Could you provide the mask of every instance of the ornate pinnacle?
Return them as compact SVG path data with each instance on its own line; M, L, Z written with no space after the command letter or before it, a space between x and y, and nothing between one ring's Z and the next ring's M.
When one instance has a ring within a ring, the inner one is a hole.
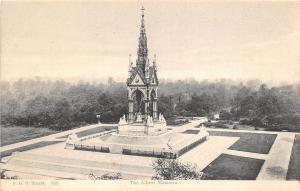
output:
M147 60L148 54L147 43L147 39L145 29L144 12L145 8L143 7L141 8L142 14L141 23L140 32L138 48L137 54L138 56L137 62L137 66L142 69L143 72L145 72L145 65Z
M153 65L154 70L158 69L157 68L156 63L156 54L154 54Z

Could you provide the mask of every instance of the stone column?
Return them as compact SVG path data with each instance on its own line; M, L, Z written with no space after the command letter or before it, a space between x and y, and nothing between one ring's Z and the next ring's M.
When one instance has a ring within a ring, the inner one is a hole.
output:
M157 110L157 99L153 100L153 119L158 119Z
M145 117L148 116L149 112L148 107L149 109L149 100L145 100Z
M133 122L134 121L133 110L133 100L128 100L128 113L129 111L128 118L128 122Z
M145 105L145 120L149 114L149 90L147 86L146 92Z

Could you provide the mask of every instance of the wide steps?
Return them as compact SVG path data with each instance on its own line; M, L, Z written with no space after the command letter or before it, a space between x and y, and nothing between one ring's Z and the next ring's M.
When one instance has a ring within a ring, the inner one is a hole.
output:
M75 159L70 159L62 157L41 155L34 154L28 153L18 153L14 154L10 160L8 160L7 165L12 166L18 166L28 168L35 168L39 169L63 172L70 173L86 175L92 173L98 176L106 173L119 172L121 173L123 177L129 178L138 177L151 177L153 171L152 167L146 166L135 166L127 164L114 163L108 162L102 162L85 160Z

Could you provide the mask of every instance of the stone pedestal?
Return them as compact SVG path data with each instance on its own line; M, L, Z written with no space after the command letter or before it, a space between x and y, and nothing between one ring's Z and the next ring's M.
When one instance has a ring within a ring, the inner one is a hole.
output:
M159 135L167 132L167 129L166 124L167 123L158 121L156 122L152 122L154 123L150 126L149 124L143 123L132 123L120 125L118 127L118 134L122 135L126 135L131 136L129 135L140 136L150 136Z

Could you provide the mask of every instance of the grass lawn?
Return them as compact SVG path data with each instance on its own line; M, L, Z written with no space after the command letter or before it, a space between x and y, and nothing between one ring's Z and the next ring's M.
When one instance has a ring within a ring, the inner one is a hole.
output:
M81 131L76 133L76 134L78 137L82 137L93 134L98 133L112 129L111 127L105 128L107 127L100 126L102 127L97 127L90 129Z
M17 148L8 150L0 153L1 158L4 157L11 155L14 152L18 152L16 151L20 152L29 150L38 148L43 147L54 144L63 142L65 141L42 141L40 142L34 143L32 144Z
M203 170L203 172L208 174L209 175L208 179L213 180L255 180L264 162L264 160L250 158L230 155L226 154L222 154Z
M232 145L229 149L234 150L250 152L264 154L268 154L277 136L276 134L268 134L256 133L242 132L212 131L208 131L211 137L212 136L223 136L236 137L240 137L240 139Z
M1 127L1 146L3 146L11 144L28 140L40 137L49 135L55 133L57 133L57 131L51 130L47 128L39 128L29 127L15 126L13 127Z
M100 126L102 127L97 127L90 129L81 131L76 133L76 134L78 137L82 137L93 134L98 133L105 131L116 129L117 129L118 126ZM67 134L69 135L65 135L57 138L69 138L67 137L71 134Z
M300 135L296 133L292 151L289 165L286 179L289 180L300 180Z
M197 134L201 131L199 130L189 130L191 129L187 130L181 133L190 134Z

